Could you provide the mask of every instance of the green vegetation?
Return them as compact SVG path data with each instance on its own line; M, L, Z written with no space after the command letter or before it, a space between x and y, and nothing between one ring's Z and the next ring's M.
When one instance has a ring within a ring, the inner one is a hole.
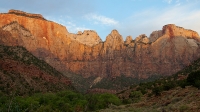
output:
M167 91L180 86L180 87L185 88L185 86L188 86L189 84L186 79L180 80L178 80L172 77L166 77L168 78L158 79L152 82L140 83L138 87L137 87L137 91L141 91L142 94L146 94L147 92L150 96L153 95L157 95L155 96L161 95L159 94L163 91ZM146 91L151 91L151 93L149 93ZM134 87L130 87L132 88L136 87L136 86L132 86Z
M200 71L198 71L190 73L187 79L188 84L193 85L193 86L198 88L199 90L200 88Z
M200 59L192 64L181 71L172 76L158 79L154 81L150 82L143 82L138 85L134 85L129 88L132 89L128 92L125 92L129 90L125 90L117 94L121 99L119 99L116 95L104 93L105 94L88 94L84 95L70 90L66 90L69 88L64 88L65 91L61 90L53 91L49 91L42 93L29 85L26 81L21 74L13 73L7 70L0 70L0 75L5 74L10 77L8 79L4 79L0 77L0 112L9 111L13 112L30 111L36 111L41 112L46 111L50 112L53 111L65 112L94 111L110 107L115 108L120 105L125 104L136 104L142 101L144 97L148 97L149 100L153 97L161 97L166 92L180 87L184 88L191 85L200 89L200 72L199 68L200 64ZM27 65L35 65L41 70L50 74L50 75L60 77L62 74L53 68L43 61L38 59L22 47L9 47L0 45L0 59L12 59L18 61ZM126 86L139 83L137 80L132 78L121 75L121 77L117 77L113 79L104 78L101 82L93 86L93 88L97 88L116 89L122 89ZM174 111L174 107L168 104L178 102L182 100L181 95L178 96L176 92L177 97L168 97L166 102L161 106L167 106L163 109ZM14 84L20 84L19 87L21 88L25 87L30 94L23 93L19 94L22 90L18 88L14 91L10 90L13 85L9 83L13 81L18 82ZM54 90L58 89L59 84L49 84L43 81L42 85L48 85L47 88L49 90ZM187 111L190 106L182 104L178 108L179 111ZM78 80L82 78L81 77L75 81L83 83L88 81ZM39 78L35 77L36 82L42 82ZM134 108L130 108L129 107L130 111L139 110ZM126 94L127 97L120 97L121 94ZM152 80L159 77L151 77ZM91 81L95 79L94 77L91 77ZM188 92L183 92L187 95ZM171 99L170 103L167 101ZM140 105L146 105L141 103ZM142 111L145 109L139 109ZM198 94L194 94L194 96Z
M138 85L134 85L130 86L130 88L126 90L124 90L116 94L122 99L123 104L136 104L137 102L141 102L143 97L147 97L147 99L149 99L157 97L161 97L167 92L181 87L183 89L187 87L187 88L191 86L195 87L199 89L200 89L200 59L197 60L193 62L195 63L193 63L182 70L171 76L159 78L159 79L149 82L145 82L141 83ZM183 100L179 97L175 98L174 98L171 103L175 103L181 101L179 100ZM184 105L179 108L180 111L188 110L187 106ZM167 101L170 99L172 99L168 97L165 105L171 104ZM154 105L153 103L152 105ZM174 106L173 108L175 108ZM171 110L173 110L172 108Z
M180 112L185 112L190 108L188 106L184 105L179 108Z
M178 74L176 74L171 76L155 80L155 81L150 82L140 83L138 87L137 87L137 91L141 91L143 93L141 94L146 94L149 90L153 92L147 94L151 95L149 96L153 95L157 95L155 96L161 95L159 94L163 91L167 91L177 87L179 87L186 88L184 87L189 86L191 85L200 89L200 70L193 72L189 73L188 70L189 69L186 69L187 71L188 72L188 77L186 76L187 74L183 73L178 72L180 73L179 74L183 74L181 76L186 78L180 79L179 80ZM135 88L136 86L136 85L132 86L129 88Z
M112 94L106 94L108 93L102 94L92 94L84 95L76 92L70 91L60 91L62 92L54 93L47 93L43 94L41 93L35 94L31 96L21 97L23 96L16 96L12 95L10 96L6 96L1 93L0 94L0 112L4 112L8 111L13 112L20 112L27 111L34 112L32 111L43 112L72 112L89 111L93 111L106 108L110 105L118 105L122 104L118 97Z
M75 91L72 85L68 85L61 83L52 83L45 80L41 77L35 77L30 72L28 79L26 74L17 70L11 68L14 66L8 66L6 69L4 66L0 66L0 81L0 112L8 111L13 112L20 112L27 111L34 112L32 111L43 112L66 112L93 111L106 108L110 105L120 105L121 101L116 95L110 94L90 94L84 95ZM13 47L0 45L0 55L2 63L5 59L11 62L9 63L16 62L20 66L21 64L26 66L32 70L34 66L43 72L41 73L47 73L51 76L55 76L57 79L66 77L42 60L38 59L25 49L25 48L17 46ZM64 74L69 76L74 74ZM80 82L84 80L76 80ZM94 78L89 79L94 81Z
M135 103L141 100L142 94L140 91L132 91L129 96L129 97L132 101L133 102Z
M109 105L120 105L121 103L120 99L115 95L106 93L104 94L96 94L86 95L89 102L88 105L88 109L93 111L101 109L108 108Z

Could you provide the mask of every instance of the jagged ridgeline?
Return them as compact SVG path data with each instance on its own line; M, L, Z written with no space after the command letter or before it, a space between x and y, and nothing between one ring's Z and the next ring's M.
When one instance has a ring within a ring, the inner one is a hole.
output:
M200 38L197 32L179 27L173 24L166 25L160 30L152 32L149 37L142 34L135 38L128 36L124 42L124 39L117 30L113 30L106 38L104 42L102 41L97 32L89 30L76 33L78 34L69 33L66 27L51 21L35 18L35 16L41 17L40 15L27 13L20 11L11 10L9 13L0 14L0 27L2 27L4 34L0 40L1 45L18 46L22 46L38 58L43 60L62 73L68 76L76 87L77 88L86 90L91 88L93 89L101 87L103 89L116 89L123 88L128 85L146 80L155 79L155 77L169 76L179 71L192 62L200 57ZM69 75L68 72L75 73ZM123 83L125 79L128 82Z
M73 86L71 85L71 81L44 61L39 59L34 56L28 51L23 47L17 46L13 47L9 46L0 45L0 92L1 92L5 94L11 94L22 95L31 94L39 92L55 92L63 90L74 90Z

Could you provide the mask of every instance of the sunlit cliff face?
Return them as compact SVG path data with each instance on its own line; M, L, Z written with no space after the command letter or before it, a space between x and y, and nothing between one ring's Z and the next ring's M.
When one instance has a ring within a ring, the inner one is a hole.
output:
M141 79L150 77L156 74L163 75L171 75L190 63L194 60L199 57L199 35L194 31L178 27L172 24L165 25L162 30L153 32L150 37L144 35L140 35L134 40L132 40L132 37L127 37L126 41L124 42L123 38L117 30L113 30L107 37L105 42L102 42L98 34L94 31L88 31L80 32L77 34L73 34L69 33L65 27L54 22L39 18L35 18L28 13L26 13L30 16L25 16L26 14L15 14L15 11L10 11L13 13L4 14L0 14L0 26L4 31L8 31L10 35L9 39L5 37L0 38L0 42L6 45L18 45L23 46L32 53L39 58L44 60L52 66L61 72L70 71L75 73L80 74L85 77L95 76L106 77L113 77L123 75Z

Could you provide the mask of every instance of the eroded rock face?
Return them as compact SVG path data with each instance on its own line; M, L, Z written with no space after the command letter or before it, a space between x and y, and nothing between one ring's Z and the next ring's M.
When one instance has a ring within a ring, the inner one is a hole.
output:
M101 39L96 32L92 30L86 30L82 33L80 30L77 34L68 34L70 38L71 37L74 41L75 40L81 43L89 46L93 46L98 44L103 41Z
M162 30L158 30L160 31L153 31L150 35L149 40L151 43L156 41L157 39L163 35L163 34Z
M187 30L181 27L176 26L173 24L168 24L170 25L165 25L163 28L162 33L163 31L163 35L165 35L171 38L178 37L184 37L190 39L191 38L192 39L196 39L194 40L200 41L199 38L200 40L198 33L194 31L190 30Z
M113 30L106 38L106 40L104 44L105 48L110 48L112 50L120 50L123 46L124 40L123 42L123 37L119 34L117 30Z
M140 35L134 40L138 43L142 43L147 44L149 43L149 38L144 34Z
M114 77L123 75L140 79L148 78L154 75L170 75L176 72L192 62L194 60L200 57L199 46L200 39L198 34L192 30L188 30L176 26L171 24L164 26L162 30L153 32L149 38L145 35L140 35L134 40L128 36L125 43L122 37L117 30L113 30L107 37L105 42L102 42L98 35L95 31L89 31L79 32L76 34L69 34L65 27L56 23L45 20L35 18L31 18L26 16L21 16L14 14L0 14L1 19L0 22L0 26L5 35L10 35L8 39L3 35L0 39L0 43L4 44L19 45L25 47L36 56L44 60L52 66L64 73L66 71L71 71L75 73L80 74L85 77L89 77L93 76L98 77ZM13 23L13 21L17 21Z
M130 44L132 41L133 40L131 36L127 36L125 42L125 44Z

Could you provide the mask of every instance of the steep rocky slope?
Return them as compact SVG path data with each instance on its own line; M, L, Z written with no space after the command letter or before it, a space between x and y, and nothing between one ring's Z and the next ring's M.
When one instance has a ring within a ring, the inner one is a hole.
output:
M113 30L106 38L106 42L102 42L97 33L93 31L78 32L78 34L70 34L65 27L56 23L43 19L43 17L29 14L24 12L10 11L10 13L0 14L0 26L4 32L10 32L9 36L2 36L0 39L1 44L14 46L17 45L22 46L39 58L45 61L63 73L70 71L81 76L72 76L75 83L77 78L73 78L74 77L86 78L91 79L86 86L88 88L96 84L95 78L105 79L103 78L108 77L107 79L114 80L118 77L124 76L139 79L147 79L158 75L163 76L170 75L178 71L199 57L200 57L199 46L200 38L197 32L179 27L172 24L165 25L162 30L155 31L148 37L145 35L139 35L134 41L129 35L125 42L117 30ZM98 83L102 82L98 79ZM81 85L85 85L83 81Z
M70 80L45 62L41 60L38 59L25 49L25 48L17 46L13 47L6 46L0 45L0 88L1 93L7 94L7 95L11 94L24 95L31 94L39 92L54 92L62 90L74 90Z

